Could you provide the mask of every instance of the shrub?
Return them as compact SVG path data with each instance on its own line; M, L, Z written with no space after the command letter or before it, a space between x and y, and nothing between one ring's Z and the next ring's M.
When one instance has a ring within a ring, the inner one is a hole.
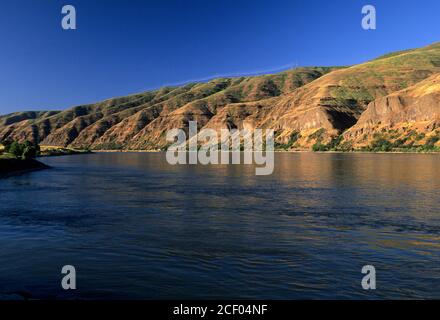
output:
M24 145L18 142L14 142L8 147L7 152L14 156L18 158L21 158L23 154L24 149Z
M22 158L26 160L33 159L37 157L40 151L40 150L39 146L31 145L27 145L25 144L22 155Z
M433 149L435 145L440 139L440 137L436 136L432 136L426 141L425 146L427 148Z
M327 146L329 150L337 150L339 146L342 142L344 139L342 135L340 135L340 136L332 138L331 142L327 145Z
M335 151L339 149L340 148L338 148L343 140L343 136L341 134L340 136L332 138L332 140L327 144L323 144L319 141L312 146L312 150L316 152L323 151Z
M373 151L378 152L387 152L392 150L393 148L393 144L389 141L384 138L381 138L377 139L373 142L371 147Z
M329 150L327 145L325 145L319 142L315 143L312 147L312 149L315 153L316 152L328 151Z
M319 129L309 136L309 139L316 139L318 142L322 140L323 136L326 131L324 128L320 128L322 129Z
M293 147L297 141L301 138L301 136L299 132L294 132L290 135L289 140L286 144L276 143L275 141L275 148L278 149L282 149L287 150Z
M20 143L15 141L6 147L6 152L7 152L17 158L19 158L25 160L32 159L34 158L39 154L40 150L39 146L37 145L32 144L31 142L27 141L24 143Z

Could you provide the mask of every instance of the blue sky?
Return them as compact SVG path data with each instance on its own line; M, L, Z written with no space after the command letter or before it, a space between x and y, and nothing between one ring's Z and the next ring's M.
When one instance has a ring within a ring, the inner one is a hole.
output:
M238 75L268 72L294 66L322 66L355 64L392 51L423 46L440 40L439 0L408 1L372 0L294 0L284 1L270 0L91 0L2 0L0 4L0 114L18 111L63 109L81 104L90 103L117 96L121 96L167 85L209 78L221 75ZM366 31L361 28L361 7L371 3L377 7L377 31ZM61 28L61 7L67 4L75 5L77 12L77 31L66 31Z

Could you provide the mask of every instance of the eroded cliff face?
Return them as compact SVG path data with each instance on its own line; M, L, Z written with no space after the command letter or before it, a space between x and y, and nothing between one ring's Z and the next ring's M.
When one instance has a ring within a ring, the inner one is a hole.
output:
M376 100L369 104L368 108L362 115L356 125L343 134L345 140L351 142L354 148L364 147L370 145L375 139L379 138L386 139L392 143L399 141L401 145L407 145L411 144L417 146L425 145L431 137L436 137L440 132L440 89L440 74L437 74L409 88L394 93L382 98ZM438 145L438 141L434 143Z
M166 131L177 128L188 130L188 121L197 121L199 128L223 129L268 128L276 130L276 143L288 149L308 149L317 144L328 144L343 138L345 144L354 148L367 145L377 131L410 126L403 123L412 123L411 129L429 136L428 131L436 130L438 119L438 98L437 86L440 69L440 43L423 48L391 54L362 64L346 68L300 68L272 75L217 79L204 83L194 83L176 87L170 87L121 98L110 99L100 103L77 107L61 112L34 112L18 113L0 117L0 140L29 140L44 145L99 149L158 149L167 145Z
M425 48L385 56L366 63L334 71L288 94L281 97L273 107L264 123L265 126L278 128L283 143L294 132L298 132L300 137L296 143L299 147L308 148L315 143L328 143L342 133L356 124L370 103L387 95L418 83L440 71L440 45L436 44ZM318 132L319 139L312 139Z

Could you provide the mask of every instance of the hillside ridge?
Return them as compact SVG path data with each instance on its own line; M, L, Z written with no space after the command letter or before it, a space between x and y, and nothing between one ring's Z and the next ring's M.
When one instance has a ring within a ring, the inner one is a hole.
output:
M176 128L187 129L189 121L197 121L199 129L208 128L219 130L223 128L236 129L270 128L275 130L277 146L282 148L307 150L319 145L327 145L337 140L353 148L364 147L373 139L366 136L361 144L359 136L360 126L365 131L365 120L373 107L394 93L405 94L405 90L422 82L424 86L417 87L418 92L429 89L429 83L437 80L436 74L440 73L440 42L422 48L399 51L357 65L346 67L303 67L267 75L216 78L209 81L188 83L181 86L171 86L123 97L112 98L96 103L78 106L62 111L26 111L0 116L0 141L7 140L28 141L50 146L116 150L147 150L164 148L169 143L164 139L168 130ZM436 118L440 112L439 102L436 94L430 94L429 110L432 117ZM420 126L414 126L414 130L430 137L428 130L437 130L436 125L422 130ZM368 132L372 136L376 132ZM420 103L413 99L413 103Z

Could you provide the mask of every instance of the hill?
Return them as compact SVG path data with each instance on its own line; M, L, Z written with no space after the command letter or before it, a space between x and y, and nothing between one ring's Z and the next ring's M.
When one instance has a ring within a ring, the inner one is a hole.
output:
M193 83L177 87L168 87L153 91L120 98L110 99L99 103L81 106L60 112L30 112L16 113L0 117L0 140L27 140L45 145L55 146L103 149L116 149L137 148L142 149L153 148L165 143L161 137L167 129L177 127L185 127L188 120L197 119L200 125L204 124L223 107L231 103L255 101L272 97L280 96L316 79L328 72L333 68L302 68L271 75L248 77L215 79L206 83Z
M16 113L0 117L0 140L25 140L50 146L114 150L125 149L156 149L166 146L165 133L172 128L187 128L189 120L196 120L200 128L271 128L275 130L277 146L287 149L311 149L314 145L343 144L354 148L363 147L375 139L371 138L386 120L381 117L388 117L394 126L399 116L399 123L411 122L411 113L403 113L394 109L385 114L380 113L375 109L390 99L399 99L394 94L411 97L417 92L429 92L438 80L435 76L440 72L440 43L422 48L395 52L365 63L349 67L319 67L299 68L275 74L249 77L221 78L202 83L192 83L180 86L163 88L130 96L110 99L102 102L75 107L64 111ZM428 94L426 98L405 98L405 105L422 103L432 111L431 116L437 116L438 95ZM430 125L428 129L415 126L413 130L429 135L434 125ZM366 129L368 137L364 137Z
M376 100L369 104L368 108L362 115L356 125L343 134L344 139L350 142L354 148L362 148L376 145L380 143L385 147L396 149L415 148L433 149L440 146L440 74L437 74L411 87L391 94L385 97Z

